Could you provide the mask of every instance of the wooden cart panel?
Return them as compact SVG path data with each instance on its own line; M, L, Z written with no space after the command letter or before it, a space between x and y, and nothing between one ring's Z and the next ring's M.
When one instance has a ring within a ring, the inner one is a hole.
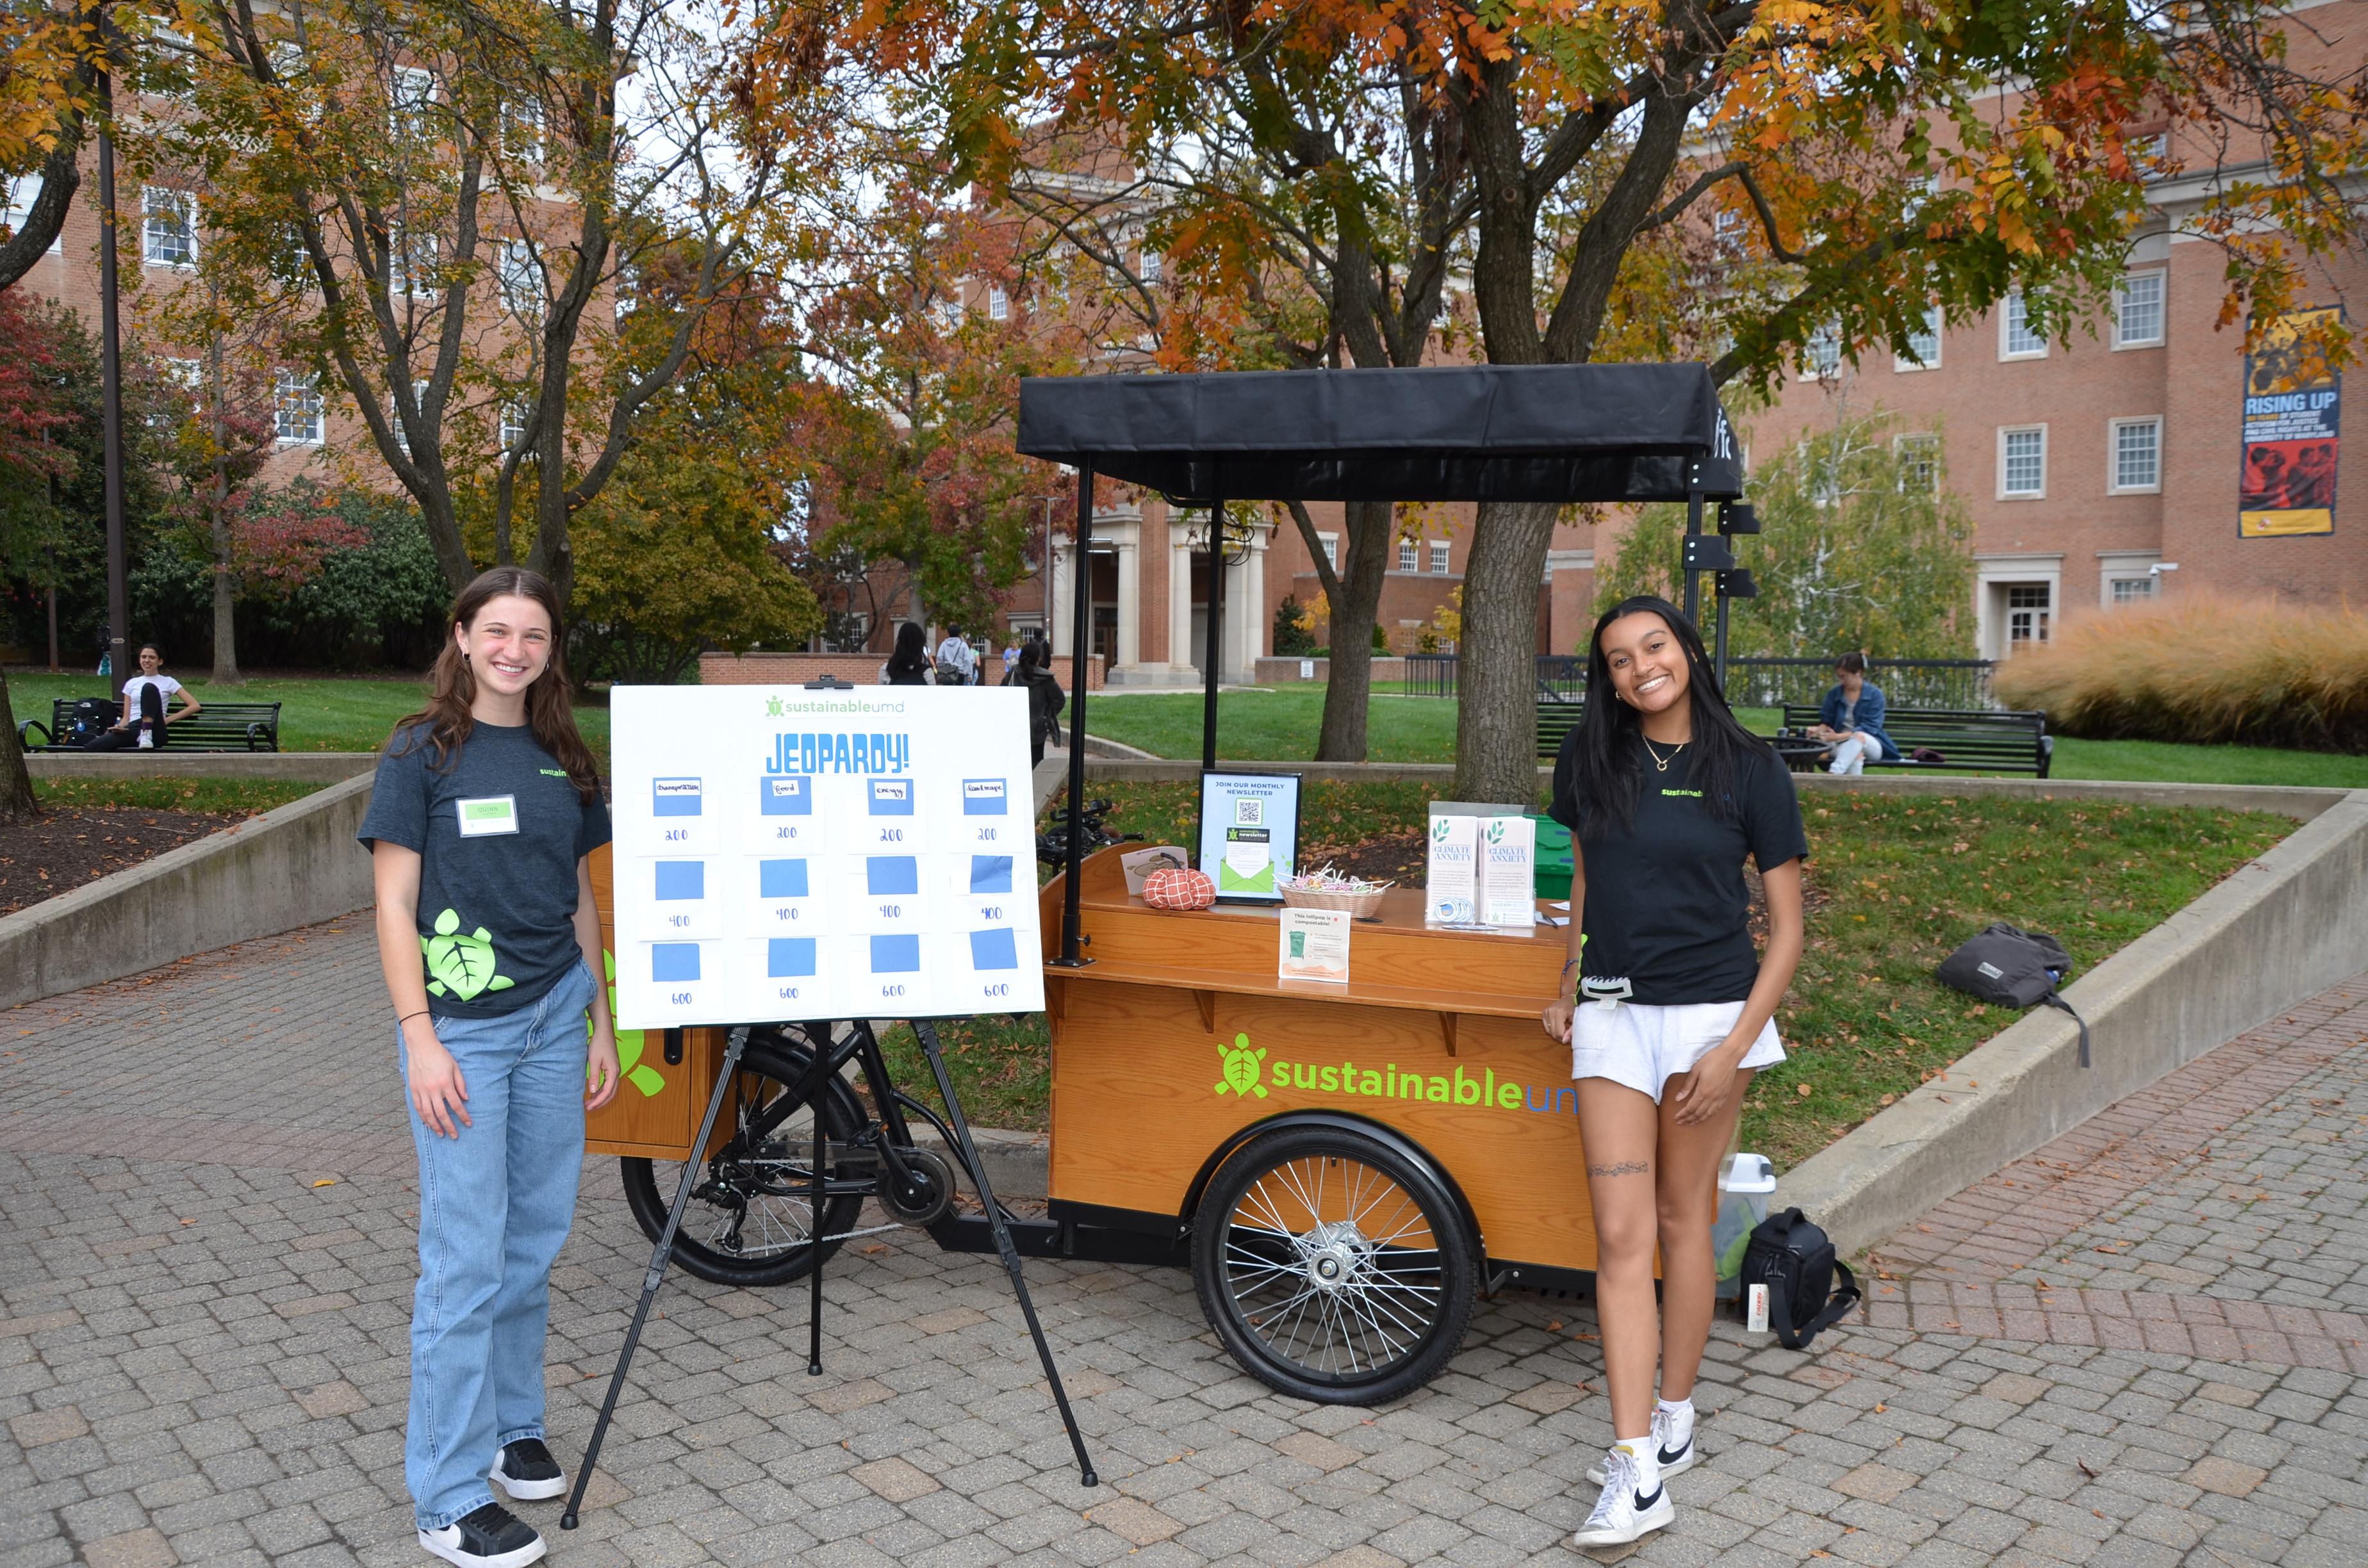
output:
M586 1115L586 1153L679 1161L685 1159L720 1070L726 1031L710 1027L681 1029L680 1062L666 1061L666 1030L617 1032L622 1081L609 1105ZM610 847L603 845L588 858L596 903L598 910L611 1008L615 1006L613 865ZM721 1114L711 1149L727 1137L734 1109L728 1102Z

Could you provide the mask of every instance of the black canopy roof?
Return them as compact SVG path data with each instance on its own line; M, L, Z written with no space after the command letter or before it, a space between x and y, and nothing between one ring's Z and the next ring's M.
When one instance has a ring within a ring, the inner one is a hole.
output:
M1691 486L1711 500L1740 496L1742 470L1707 367L1697 364L1579 364L1036 378L1022 381L1018 449L1185 498L1443 501L1485 500L1635 502L1686 500Z

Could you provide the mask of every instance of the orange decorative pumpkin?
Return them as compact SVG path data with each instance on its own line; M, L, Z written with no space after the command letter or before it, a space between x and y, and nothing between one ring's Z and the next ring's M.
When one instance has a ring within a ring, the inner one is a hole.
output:
M1188 869L1165 869L1152 872L1144 881L1143 897L1145 903L1156 908L1180 910L1209 909L1215 901L1215 884L1205 872Z

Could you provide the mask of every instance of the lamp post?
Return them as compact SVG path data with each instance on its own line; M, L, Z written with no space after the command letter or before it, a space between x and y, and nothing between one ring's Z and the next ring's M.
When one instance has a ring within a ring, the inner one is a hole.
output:
M110 680L119 687L125 677L129 616L123 485L115 165L111 133L112 109L112 62L105 51L110 40L104 32L97 76L101 110L97 152L100 214L100 287L104 510L108 554Z

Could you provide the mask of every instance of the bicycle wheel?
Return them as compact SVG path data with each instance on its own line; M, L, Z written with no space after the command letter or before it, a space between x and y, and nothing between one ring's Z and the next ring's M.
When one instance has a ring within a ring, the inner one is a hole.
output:
M1409 1392L1436 1374L1457 1349L1474 1307L1479 1271L1478 1246L1452 1200L1429 1173L1377 1138L1330 1127L1280 1128L1251 1142L1221 1167L1194 1218L1193 1270L1205 1315L1231 1353L1252 1374L1281 1392L1318 1403L1370 1405Z
M812 1059L805 1046L778 1040L761 1045L752 1042L741 1060L734 1135L703 1167L684 1216L673 1256L691 1275L712 1282L747 1287L778 1285L803 1277L815 1259L814 1236L838 1234L855 1228L863 1199L854 1193L827 1197L817 1227L811 1195L814 1137L812 1107L800 1105L759 1139L750 1128L802 1080ZM620 1160L625 1194L636 1221L653 1243L661 1235L683 1172L680 1163L629 1157ZM865 1120L845 1081L834 1076L825 1092L824 1117L826 1153L846 1149ZM844 1244L828 1240L821 1244L825 1258Z

